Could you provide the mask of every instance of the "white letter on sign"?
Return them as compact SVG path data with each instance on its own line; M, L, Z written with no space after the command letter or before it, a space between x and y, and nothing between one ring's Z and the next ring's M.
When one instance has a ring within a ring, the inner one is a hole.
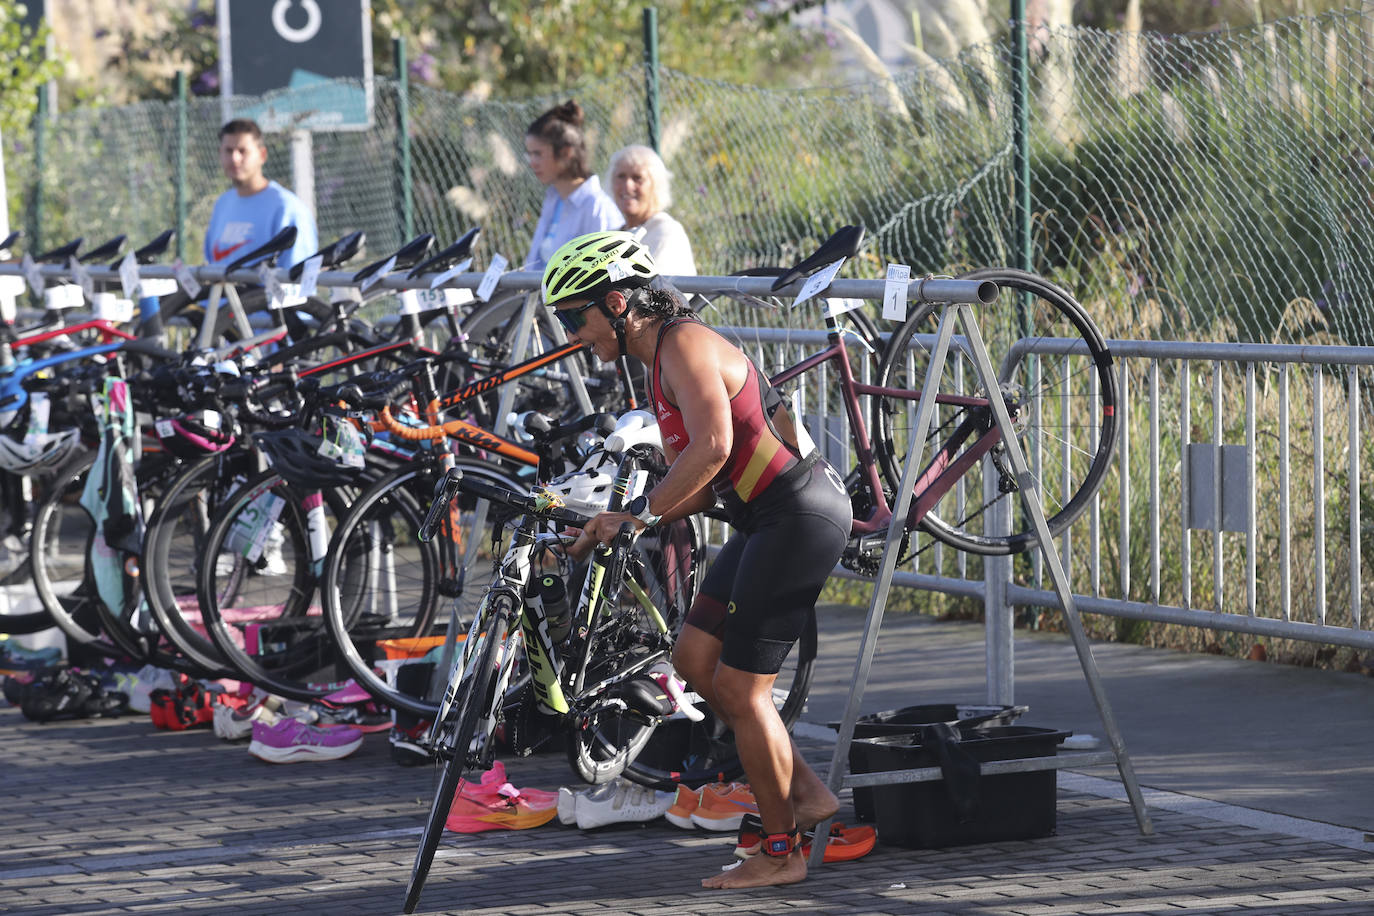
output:
M306 24L300 28L294 28L286 22L286 10L292 6L291 0L277 0L272 9L272 25L279 35L288 41L299 43L308 41L317 35L322 23L322 14L317 0L300 0L307 14Z

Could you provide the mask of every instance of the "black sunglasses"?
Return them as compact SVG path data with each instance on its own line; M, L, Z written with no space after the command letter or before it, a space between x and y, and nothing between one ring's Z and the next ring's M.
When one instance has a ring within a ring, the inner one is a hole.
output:
M575 333L586 325L587 319L584 313L602 301L597 299L589 302L583 306L574 309L560 310L555 310L554 314L568 333Z

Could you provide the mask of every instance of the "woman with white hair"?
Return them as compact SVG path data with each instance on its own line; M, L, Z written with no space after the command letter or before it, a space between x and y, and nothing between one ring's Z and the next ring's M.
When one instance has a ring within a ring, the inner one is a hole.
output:
M650 252L661 274L671 276L696 275L697 271L689 239L682 225L665 211L671 205L670 176L661 158L652 148L642 145L629 145L611 155L609 170L609 184L612 199L626 220L623 229L635 235Z

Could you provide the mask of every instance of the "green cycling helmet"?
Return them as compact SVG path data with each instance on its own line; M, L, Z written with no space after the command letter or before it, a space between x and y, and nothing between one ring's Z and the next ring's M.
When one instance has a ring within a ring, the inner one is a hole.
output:
M545 307L554 308L566 300L577 298L597 298L613 288L631 288L647 286L659 274L648 249L626 231L603 231L580 236L569 241L556 251L545 268L541 286Z

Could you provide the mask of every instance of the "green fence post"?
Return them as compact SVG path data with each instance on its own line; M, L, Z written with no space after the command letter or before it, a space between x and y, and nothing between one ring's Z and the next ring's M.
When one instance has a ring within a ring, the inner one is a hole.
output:
M393 41L397 80L397 151L400 167L399 172L401 207L400 217L402 241L406 241L413 237L413 203L411 181L411 157L409 129L408 71L404 36L397 36Z
M176 71L176 91L175 206L175 235L174 252L177 259L183 259L187 203L186 185L187 177L188 132L188 93L187 78L184 71Z
M660 147L660 105L659 82L659 64L656 8L648 7L643 10L644 55L646 77L646 111L649 145L657 152Z
M1015 224L1014 265L1028 271L1032 269L1030 181L1029 166L1029 147L1028 63L1025 15L1025 0L1011 0L1012 68L1013 155Z
M38 88L37 103L34 119L34 161L35 167L30 212L30 221L29 232L31 251L36 253L42 251L43 193L43 174L45 169L46 149L46 129L48 117L48 97L47 86Z

